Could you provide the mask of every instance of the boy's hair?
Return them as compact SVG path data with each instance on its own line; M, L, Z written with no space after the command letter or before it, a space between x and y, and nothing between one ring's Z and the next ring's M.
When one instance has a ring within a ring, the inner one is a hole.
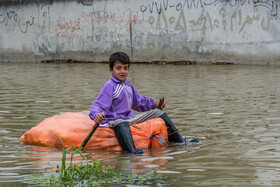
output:
M130 61L129 57L126 53L122 52L118 52L114 53L110 56L109 61L109 67L113 70L114 65L116 61L118 61L122 63L123 64L128 64L128 67L130 67Z

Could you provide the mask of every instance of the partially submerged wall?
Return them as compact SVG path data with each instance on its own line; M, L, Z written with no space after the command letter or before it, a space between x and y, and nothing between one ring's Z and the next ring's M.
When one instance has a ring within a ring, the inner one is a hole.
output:
M22 1L0 0L0 61L37 61L57 59L65 60L70 59L81 61L91 61L96 62L107 61L110 54L116 51L125 51L131 56L131 60L137 62L168 61L224 62L250 64L280 64L280 3L276 0L173 0L79 0L62 0L56 1L50 0L40 1L30 0Z

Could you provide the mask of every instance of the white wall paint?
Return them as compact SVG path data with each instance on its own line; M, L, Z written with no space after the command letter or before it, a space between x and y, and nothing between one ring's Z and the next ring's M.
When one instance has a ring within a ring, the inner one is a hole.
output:
M280 6L280 2L276 0L156 0L143 0L139 1L133 0L100 0L96 1L88 0L80 1L45 1L41 3L2 3L0 7L0 61L37 61L51 59L71 59L93 61L107 61L110 54L116 51L124 51L131 55L132 61L195 61L228 62L248 64L280 64ZM132 36L132 48L131 46L130 33ZM133 47L133 56L131 50ZM130 32L130 24L132 28Z

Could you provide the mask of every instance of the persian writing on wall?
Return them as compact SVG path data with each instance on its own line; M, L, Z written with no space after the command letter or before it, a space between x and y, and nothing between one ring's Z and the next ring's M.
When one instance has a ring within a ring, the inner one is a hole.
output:
M24 11L23 8L8 8L8 10L5 9L7 8L0 8L0 23L1 27L7 27L9 32L18 31L22 33L27 33L30 29L34 28L40 30L38 31L42 31L45 30L50 31L50 21L51 17L50 12L51 7L49 5L41 4L42 5L37 5L36 10L29 12Z
M105 27L109 24L117 24L128 25L131 23L135 25L149 24L152 29L162 30L182 30L186 31L199 30L212 32L217 31L223 31L239 33L245 32L252 24L258 24L263 31L269 30L271 21L278 20L278 4L277 0L180 0L176 1L164 0L159 1L139 1L137 6L129 8L120 3L120 8L110 8L98 10L93 3L92 7L86 6L83 11L77 11L71 18L62 15L58 17L55 13L55 5L51 5L43 4L37 5L36 10L29 12L20 7L5 9L0 7L0 26L10 32L19 31L22 33L27 33L32 29L38 32L55 32L58 38L65 38L72 39L77 38L82 34L81 30L87 30L88 28Z
M278 8L276 0L184 0L176 2L167 0L163 0L161 1L154 1L143 3L140 7L141 12L148 14L146 18L151 25L158 29L159 29L161 23L163 29L169 29L175 26L175 29L183 28L184 30L188 30L188 28L198 27L202 30L206 30L208 28L212 31L219 28L226 30L226 25L231 32L236 31L240 34L248 26L256 22L260 24L263 30L267 30L269 26L270 21L278 19ZM196 14L200 16L195 19L189 15L191 11L196 11L201 9L201 12ZM206 10L210 7L221 7L215 13ZM178 16L167 13L171 10L177 12ZM254 12L248 12L248 7L252 8ZM232 8L235 11L227 11ZM234 26L238 26L238 28L234 28Z

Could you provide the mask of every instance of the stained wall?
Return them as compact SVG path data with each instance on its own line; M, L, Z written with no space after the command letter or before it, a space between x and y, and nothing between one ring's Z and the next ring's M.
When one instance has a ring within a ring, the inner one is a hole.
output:
M280 2L276 0L143 0L139 1L135 0L61 0L57 1L49 0L42 1L28 0L24 1L6 0L0 0L0 61L23 62L32 62L46 60L70 60L97 62L107 61L110 54L116 51L123 51L129 53L133 62L152 62L156 61L167 62L184 62L189 61L199 63L223 63L248 64L280 64Z

